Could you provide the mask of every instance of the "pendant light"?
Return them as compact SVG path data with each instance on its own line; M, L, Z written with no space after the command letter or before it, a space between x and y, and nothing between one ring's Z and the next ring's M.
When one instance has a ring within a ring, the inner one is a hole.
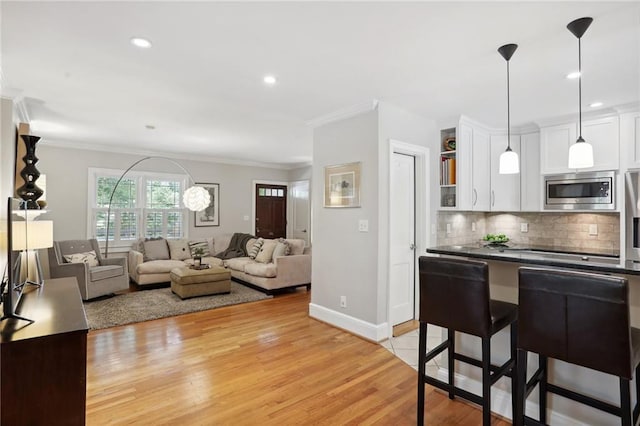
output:
M510 90L509 83L510 79L509 70L509 61L513 54L517 48L517 44L507 44L500 47L498 51L506 61L507 65L507 139L508 145L506 150L500 155L499 162L499 174L515 174L519 173L519 163L518 154L511 149L510 144Z
M568 167L572 169L593 167L594 162L592 146L584 140L581 133L582 129L581 84L582 75L581 70L581 38L591 24L593 19L589 17L584 17L571 22L566 26L572 34L578 38L578 57L579 67L578 71L579 75L578 79L579 91L579 133L576 143L571 146L569 150Z

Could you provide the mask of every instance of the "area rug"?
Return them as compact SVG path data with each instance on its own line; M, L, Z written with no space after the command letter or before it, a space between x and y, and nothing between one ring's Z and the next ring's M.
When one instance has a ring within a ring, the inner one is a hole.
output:
M242 285L232 282L230 294L224 294L198 297L182 300L171 292L171 288L164 288L138 291L115 296L104 300L89 301L84 303L86 315L90 329L94 330L168 317L194 312L213 309L226 306L273 298L270 296Z

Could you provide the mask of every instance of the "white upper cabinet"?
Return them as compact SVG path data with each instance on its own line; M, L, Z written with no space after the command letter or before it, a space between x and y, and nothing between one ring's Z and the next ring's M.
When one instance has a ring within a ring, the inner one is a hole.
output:
M471 210L473 197L472 192L473 142L473 130L471 126L461 123L459 123L456 133L457 135L457 163L456 168L457 176L458 198L457 208L460 210Z
M640 111L635 112L620 114L620 145L623 149L623 164L625 168L640 168Z
M491 174L489 165L491 161L490 152L490 138L489 133L476 127L473 131L473 140L472 149L473 153L472 176L472 203L471 210L482 211L489 211L491 207L490 204L490 178Z
M619 156L620 139L619 138L619 118L615 116L591 120L583 121L583 125L582 134L583 138L593 146L594 160L594 167L584 170L587 171L618 170L620 165Z
M516 174L499 174L499 160L500 156L505 150L507 146L507 135L491 135L490 142L490 148L491 156L490 160L491 182L490 211L520 211L520 173ZM520 135L511 135L511 149L518 154L520 162L525 161L522 157L520 146Z
M456 136L455 168L456 178L456 183L447 187L441 186L441 193L455 190L457 201L454 205L441 201L440 209L453 208L466 211L476 210L481 211L490 211L490 170L489 166L490 160L490 140L489 133L470 120L462 118L455 130Z
M541 140L540 152L541 170L541 174L555 174L572 172L573 170L568 169L568 155L570 144L575 143L576 139L576 123L565 124L541 128L540 136Z
M613 116L582 121L582 137L592 145L594 154L594 167L576 170L568 168L568 157L569 147L577 141L577 123L569 123L541 128L540 135L541 140L540 155L542 175L549 174L569 173L587 171L618 170L620 162L619 157L620 140L619 135L619 120L617 116Z
M520 164L520 201L520 210L530 212L542 210L543 191L543 183L540 171L540 133L536 132L521 135L521 142L520 147L521 151Z

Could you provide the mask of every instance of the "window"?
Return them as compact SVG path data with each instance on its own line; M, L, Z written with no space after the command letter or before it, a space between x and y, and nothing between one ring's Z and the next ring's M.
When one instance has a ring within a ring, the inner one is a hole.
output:
M133 241L140 237L150 238L163 237L171 239L187 237L188 214L182 203L182 195L187 183L187 177L182 175L172 175L160 173L140 172L130 172L120 182L113 196L109 221L109 247L129 247ZM108 206L111 193L123 171L103 169L89 169L89 226L88 235L94 236L102 246L106 239Z

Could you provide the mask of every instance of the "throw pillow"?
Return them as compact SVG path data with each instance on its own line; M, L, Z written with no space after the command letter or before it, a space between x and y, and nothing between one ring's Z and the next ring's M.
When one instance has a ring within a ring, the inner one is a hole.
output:
M170 255L171 260L185 260L191 258L191 252L189 244L187 240L181 239L176 240L166 240L169 247Z
M96 253L93 249L92 251L82 253L78 253L67 255L63 255L66 262L71 263L86 263L90 267L98 266L98 262Z
M159 260L169 260L170 258L169 251L166 240L162 238L158 239L150 240L145 240L143 244L144 248L144 261Z
M264 243L264 239L262 238L258 238L251 249L248 254L251 259L255 259Z
M139 252L144 254L144 243L145 239L143 238L138 238L132 245L132 249Z
M285 256L289 256L291 250L289 242L283 238L279 238L277 241L277 244L274 250L273 254L273 258Z
M266 240L263 244L259 251L259 252L255 258L256 262L265 263L269 263L272 261L273 253L278 243L277 241L273 240Z
M210 251L208 242L205 240L200 240L198 241L191 241L188 243L190 250L190 255L191 257L195 256L195 255L194 251L199 248L202 249L203 253L202 253L201 257L206 257L210 256Z

